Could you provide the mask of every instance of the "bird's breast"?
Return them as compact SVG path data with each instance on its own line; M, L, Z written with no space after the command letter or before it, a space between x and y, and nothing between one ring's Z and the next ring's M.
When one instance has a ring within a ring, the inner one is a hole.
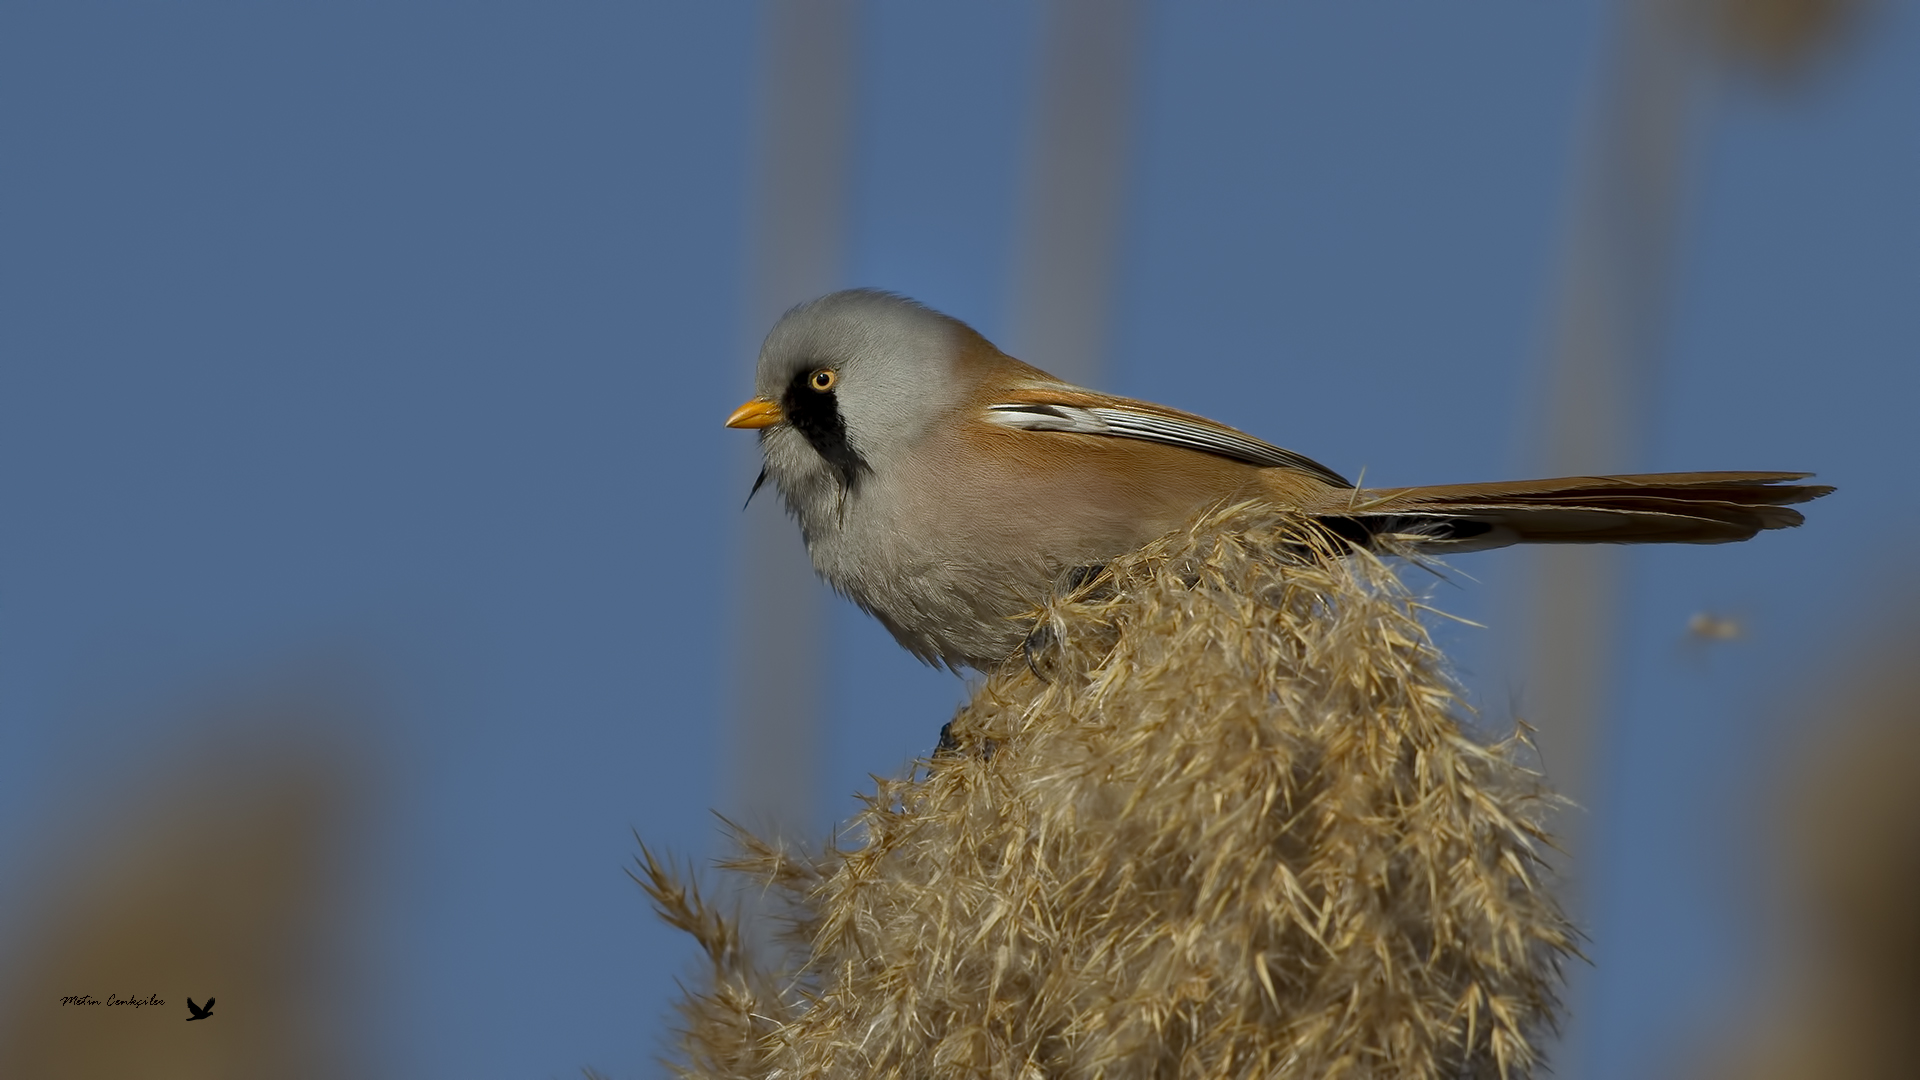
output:
M1095 436L1005 431L980 425L983 430L947 436L866 477L831 521L808 529L809 549L816 567L828 582L882 620L905 646L923 657L987 667L1005 657L1026 632L1018 617L1041 604L1070 569L1103 563L1179 526L1202 509L1252 488L1257 468L1185 450Z

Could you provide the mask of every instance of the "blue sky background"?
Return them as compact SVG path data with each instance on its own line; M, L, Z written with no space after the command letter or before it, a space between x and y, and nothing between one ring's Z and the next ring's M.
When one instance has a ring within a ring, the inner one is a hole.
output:
M742 324L760 18L755 4L60 4L0 8L0 900L0 960L30 936L31 890L74 837L73 806L102 807L206 738L191 705L328 656L363 674L371 708L349 731L294 733L362 755L372 816L353 836L368 1061L386 1076L653 1075L674 982L693 958L623 875L633 834L695 859L713 856L733 532L750 474L723 417L751 386ZM1731 83L1707 111L1692 168L1651 437L1638 468L1807 468L1842 486L1802 530L1735 547L1633 551L1606 785L1593 806L1593 971L1578 1055L1583 1076L1639 1077L1671 1064L1728 1015L1764 959L1747 900L1763 777L1808 731L1780 705L1912 576L1903 542L1919 527L1920 10L1884 2L1819 76L1789 95ZM1106 388L1209 414L1381 484L1494 479L1524 472L1572 181L1611 27L1612 5L1158 4L1144 52ZM849 281L909 292L1004 340L1015 210L1042 23L1034 6L870 2L863 18ZM852 812L851 792L927 747L964 687L914 662L854 610L837 605L823 824ZM1475 695L1498 721L1526 694L1485 632L1444 629ZM1466 555L1441 607L1497 622L1510 559ZM1703 609L1742 615L1750 636L1702 654L1682 646L1687 617Z

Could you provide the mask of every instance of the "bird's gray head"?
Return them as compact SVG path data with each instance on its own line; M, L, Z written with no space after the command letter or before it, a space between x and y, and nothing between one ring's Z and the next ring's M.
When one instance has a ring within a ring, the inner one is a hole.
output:
M936 416L958 404L961 396L955 368L956 357L974 333L962 323L900 296L873 290L849 290L831 294L792 309L772 328L759 355L755 401L769 403L761 433L768 472L798 511L813 495L841 497L856 490L866 476L900 458L929 427Z

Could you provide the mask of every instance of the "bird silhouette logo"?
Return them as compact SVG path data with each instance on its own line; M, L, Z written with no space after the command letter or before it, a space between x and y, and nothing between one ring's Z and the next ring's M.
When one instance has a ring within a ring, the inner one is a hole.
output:
M216 1000L212 997L208 998L204 1007L195 1005L190 996L187 1000L187 1004L192 1015L186 1019L190 1022L208 1018Z

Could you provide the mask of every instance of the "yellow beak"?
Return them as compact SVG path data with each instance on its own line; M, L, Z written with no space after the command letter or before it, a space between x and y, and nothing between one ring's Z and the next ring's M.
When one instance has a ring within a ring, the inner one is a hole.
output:
M732 428L754 429L768 427L782 422L784 418L783 411L778 403L768 399L756 397L747 401L734 411L726 420L725 426Z

